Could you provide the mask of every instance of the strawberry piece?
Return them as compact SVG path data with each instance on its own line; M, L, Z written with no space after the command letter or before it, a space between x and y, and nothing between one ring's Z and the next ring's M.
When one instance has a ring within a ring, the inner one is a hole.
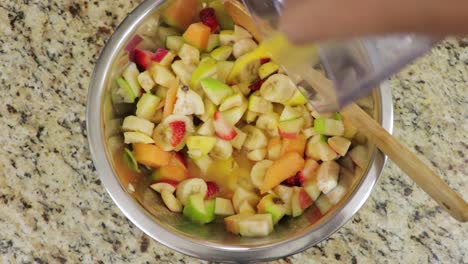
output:
M271 59L269 58L261 58L260 61L261 65L265 64L271 61Z
M290 139L294 139L296 138L298 134L296 133L288 133L281 131L283 130L278 129L278 132L281 137Z
M284 181L283 180L283 184L290 186L299 186L297 187L303 186L304 182L305 182L305 178L302 173L301 171L294 176L289 177L289 178Z
M202 21L206 19L211 17L215 17L215 10L212 8L205 8L201 10L199 14L200 20Z
M200 11L200 15L199 16L202 23L207 26L210 27L212 33L218 32L220 30L220 26L215 14L215 10L212 8L204 8L204 9Z
M186 127L185 122L181 121L177 121L169 123L169 128L171 129L172 135L172 136L170 144L174 147L178 146L182 141L184 138L186 131Z
M266 81L264 80L260 80L256 82L249 86L249 90L250 89L254 91L259 90L264 82Z
M219 111L216 111L214 115L214 124L215 132L216 136L224 140L229 140L227 141L234 139L237 135L237 133L229 123L227 123L227 122Z
M158 63L161 62L168 53L169 51L165 49L160 48L159 47L153 55L152 60L158 62Z
M149 51L143 50L136 48L134 51L134 56L135 62L140 69L146 70L151 64L153 56L153 53Z
M126 50L129 54L129 57L131 61L135 61L135 50L138 44L140 44L143 40L143 38L139 35L137 34L131 39L125 48L125 52Z
M206 182L207 186L207 192L205 198L206 199L208 200L214 198L219 191L219 189L218 185L214 182L208 181L210 182Z

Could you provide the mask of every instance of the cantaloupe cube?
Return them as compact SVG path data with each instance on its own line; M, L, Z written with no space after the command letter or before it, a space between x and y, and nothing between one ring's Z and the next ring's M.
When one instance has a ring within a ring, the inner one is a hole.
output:
M137 143L133 145L133 153L138 163L148 166L153 167L157 167L164 166L168 164L171 157L171 153L164 151L157 146L152 144L147 144Z
M176 0L171 2L163 12L162 17L165 23L176 28L183 30L187 28L190 24L197 13L198 0Z
M207 46L209 37L211 33L211 29L207 26L200 22L199 23L195 23L190 25L187 29L183 35L184 40L191 45L201 50L205 50Z
M299 135L294 138L284 138L283 141L281 154L283 155L290 152L295 152L302 156L304 156L304 154L306 146L306 140L305 136L301 133Z
M283 181L290 177L295 175L299 171L303 169L305 161L302 156L295 152L291 152L286 154L274 162L268 169L265 175L263 184L260 189L262 194L268 191L278 185Z

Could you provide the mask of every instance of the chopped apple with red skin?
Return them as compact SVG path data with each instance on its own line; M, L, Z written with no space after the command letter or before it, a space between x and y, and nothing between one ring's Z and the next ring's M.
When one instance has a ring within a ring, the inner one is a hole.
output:
M319 167L320 166L318 162L312 159L307 159L306 158L304 167L301 171L301 173L305 180L308 180L314 178L315 174Z
M239 207L238 212L238 213L243 214L254 214L256 213L254 207L246 200L244 200Z
M239 232L241 236L248 237L263 237L269 235L273 230L273 222L271 214L254 214L256 215L251 215L244 218L239 221Z
M323 194L318 197L318 198L315 202L315 204L319 209L322 215L324 215L330 210L333 205L329 200L327 196Z
M222 216L230 215L234 215L235 213L231 200L223 198L217 197L215 199L215 214L218 215L224 215Z
M136 65L141 69L145 70L149 68L153 60L153 54L152 52L136 48L134 51L134 57Z
M157 63L152 63L148 70L153 78L153 80L158 84L167 87L171 87L176 80L175 76L172 73L168 68Z
M152 78L149 72L147 71L140 73L137 78L138 81L140 85L145 91L145 92L149 92L155 87L155 83Z
M228 124L234 125L238 123L242 118L247 109L247 105L244 101L240 106L235 107L221 112L221 114Z
M200 59L200 51L196 48L188 44L183 44L178 53L179 57L180 57L184 64L189 65L195 65L199 63Z
M295 217L302 215L305 209L312 205L313 202L310 196L305 192L303 188L295 187L294 186L294 191L291 200L292 212L292 216Z
M291 202L294 191L293 187L291 187L283 185L277 185L273 190L275 194L279 196L282 200L284 204L286 210L285 213L287 215L292 215L292 211Z
M169 210L173 212L182 212L182 205L179 200L177 200L172 192L166 190L162 190L161 192L161 196L164 203Z
M170 66L176 55L170 51L166 50L167 49L158 48L154 54L152 60L164 66Z
M278 126L278 131L280 135L284 138L296 138L298 134L301 130L303 126L304 121L305 120L301 117L294 120L280 122Z
M232 202L237 213L238 211L239 213L240 206L242 205L243 201L248 201L248 202L251 206L255 206L258 202L260 199L260 197L254 193L249 191L244 188L240 187L237 187L235 191L232 198Z
M365 169L367 166L369 161L367 148L361 145L357 145L352 149L350 150L349 155L350 157L356 165L363 169Z
M171 184L163 182L158 182L151 185L150 184L151 189L152 189L159 193L162 193L162 191L166 191L171 193L175 192L176 188Z
M335 136L330 138L329 137L328 142L329 146L337 153L341 156L345 156L351 144L351 141L343 137L337 136Z
M239 129L235 127L234 128L234 129L237 134L235 138L231 140L231 145L235 148L239 150L241 150L244 143L248 135Z
M139 71L135 63L131 62L124 70L122 74L123 77L127 82L136 96L139 97L141 96L141 88L139 83L138 80Z
M336 187L337 184L340 167L335 161L326 161L321 164L320 167L317 172L317 184L319 188L322 192L326 194Z
M186 204L187 200L191 195L198 194L202 195L202 197L205 197L207 192L207 185L205 181L199 178L190 178L179 183L179 184L176 190L176 195L180 202L184 205Z
M314 130L319 134L321 134L329 136L342 136L344 133L344 126L342 121L328 118L318 118L314 120Z
M221 113L217 110L214 115L214 125L216 136L220 138L228 141L234 139L237 135L237 134L232 125L228 123Z
M259 213L268 213L272 215L273 224L275 224L286 214L287 210L282 199L279 197L273 194L267 194L267 195L263 197L257 205L258 214Z
M226 226L226 230L230 232L235 235L239 235L239 223L241 220L246 218L250 216L252 214L238 214L234 215L224 218L225 226Z
M304 185L304 189L314 202L321 194L321 191L318 186L317 181L316 179L310 179L306 181Z
M250 151L267 147L268 142L267 138L263 132L255 126L248 125L244 127L243 126L242 131L247 134L247 137L244 143L244 148Z
M307 157L311 158L315 160L330 161L335 159L339 156L338 155L327 143L320 141L313 142L310 139L307 145L306 152Z
M220 105L223 100L227 97L233 94L233 92L232 88L216 79L209 77L204 79L203 80L202 78L201 83L203 90L210 100L216 105Z
M193 194L188 197L187 202L183 210L183 215L190 219L193 223L204 224L212 222L215 218L215 200L213 199L209 200L205 200L203 194L197 193L199 194Z

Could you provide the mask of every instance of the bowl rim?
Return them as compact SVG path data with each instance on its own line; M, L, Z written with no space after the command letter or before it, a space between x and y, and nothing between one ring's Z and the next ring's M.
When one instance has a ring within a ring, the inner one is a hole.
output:
M381 152L377 150L373 161L368 169L367 174L362 180L341 210L337 211L326 221L320 224L320 228L310 230L294 239L289 239L277 243L250 248L246 247L223 246L212 243L201 243L191 239L172 232L157 224L145 209L134 200L121 185L114 172L107 156L102 127L102 104L107 76L105 75L111 70L112 63L120 51L140 24L152 10L164 2L163 0L145 0L129 14L117 28L102 51L96 63L90 83L88 94L86 112L86 118L88 141L92 158L103 185L114 202L127 218L141 230L160 243L174 250L193 257L214 261L233 261L237 262L273 260L300 252L328 238L346 223L363 205L367 200L382 171L385 164L386 158ZM387 82L380 85L380 118L382 127L392 134L393 126L393 107L391 91Z

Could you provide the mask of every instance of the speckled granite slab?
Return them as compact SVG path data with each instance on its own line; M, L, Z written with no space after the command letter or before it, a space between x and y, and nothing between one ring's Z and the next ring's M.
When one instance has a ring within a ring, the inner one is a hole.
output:
M0 263L199 263L194 259L177 253L150 239L124 217L113 203L101 184L92 163L87 145L85 125L85 107L87 90L94 62L113 29L139 1L125 0L104 1L60 0L51 1L41 0L2 0L0 6L0 141ZM386 167L380 181L365 205L343 228L329 239L305 252L272 263L373 263L468 263L468 227L454 221L443 212L391 162ZM395 103L395 135L422 157L468 200L467 167L468 131L468 43L457 40L449 40L438 46L430 54L391 79Z

